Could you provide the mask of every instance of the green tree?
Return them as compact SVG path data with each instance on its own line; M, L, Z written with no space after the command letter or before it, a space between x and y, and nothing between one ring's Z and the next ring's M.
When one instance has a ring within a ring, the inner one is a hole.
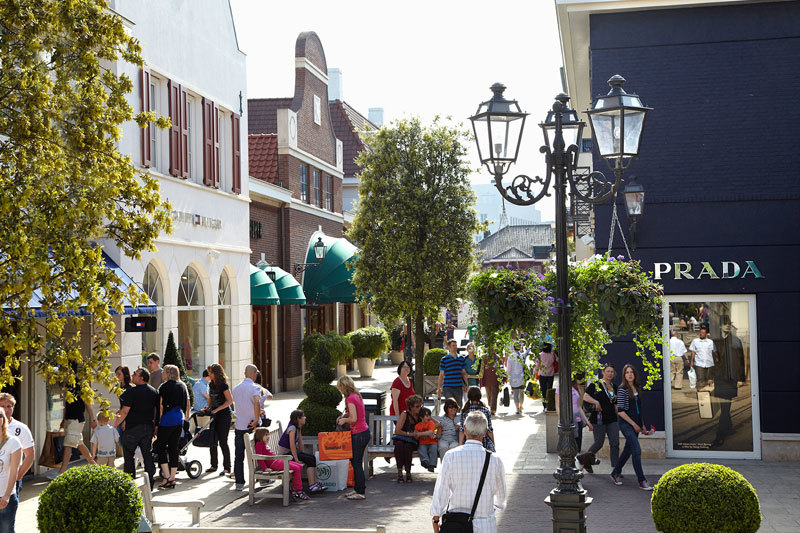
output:
M119 247L127 256L137 258L142 250L154 250L154 239L163 231L170 231L169 205L160 198L157 180L134 169L130 157L117 152L121 123L135 119L140 126L154 120L162 128L170 121L151 112L135 114L125 98L134 86L129 78L110 67L117 61L142 66L140 43L129 36L120 18L108 10L107 2L100 0L15 0L0 2L0 217L0 298L4 312L0 316L0 347L5 354L0 369L0 387L11 383L22 359L29 356L47 383L63 385L68 399L75 397L70 388L76 386L85 401L94 402L93 381L115 391L119 388L109 367L108 355L115 350L113 310L121 313L126 301L137 305L146 299L136 287L121 290L118 276L105 267L98 241L103 240ZM92 314L91 354L82 354L80 346L81 313ZM27 308L35 293L47 320L36 320ZM101 400L101 408L108 409L109 401Z
M363 139L369 149L360 153L356 161L361 167L357 214L347 235L361 250L353 262L354 272L353 281L360 299L369 299L372 307L385 323L393 323L398 317L413 317L416 342L416 390L423 391L424 320L438 314L441 306L456 306L456 300L465 295L468 278L476 263L473 237L482 227L473 208L475 197L468 180L470 169L465 158L467 134L436 120L429 126L424 126L415 118L398 121Z
M194 405L193 383L188 376L184 359L178 351L174 338L173 332L169 331L168 338L163 358L161 362L163 366L168 365L174 365L178 367L180 378L186 385L191 404Z

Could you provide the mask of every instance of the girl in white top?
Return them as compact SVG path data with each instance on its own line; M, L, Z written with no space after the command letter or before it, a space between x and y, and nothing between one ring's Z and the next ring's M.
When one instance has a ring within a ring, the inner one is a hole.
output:
M18 498L16 494L16 479L22 455L22 446L18 438L8 434L8 423L4 410L0 409L0 530L13 532L18 504Z
M508 374L509 384L512 388L513 396L517 415L522 413L524 398L525 372L525 362L527 357L528 351L522 351L519 344L514 344L514 348L511 354L507 359L506 364L506 369Z

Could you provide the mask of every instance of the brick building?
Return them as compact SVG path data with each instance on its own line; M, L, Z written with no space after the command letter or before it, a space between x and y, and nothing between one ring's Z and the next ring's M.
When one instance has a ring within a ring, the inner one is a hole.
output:
M295 277L302 288L305 300L294 298L288 303L281 297L281 305L253 305L253 360L265 376L265 384L275 390L293 390L301 386L304 370L301 352L302 337L308 332L335 330L343 334L363 325L367 319L356 305L348 271L342 265L356 249L342 237L345 222L342 208L343 144L335 134L328 97L328 76L324 50L315 32L303 32L297 38L295 53L295 95L290 98L248 99L251 188L250 228L251 262L276 272L284 284L292 282L285 274ZM297 269L297 265L315 263L313 246L320 238L325 243L328 253L320 265Z

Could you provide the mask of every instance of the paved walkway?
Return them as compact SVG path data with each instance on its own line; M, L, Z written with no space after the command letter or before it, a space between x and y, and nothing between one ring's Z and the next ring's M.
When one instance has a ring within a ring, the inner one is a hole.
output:
M213 474L205 474L197 480L189 480L180 473L178 488L170 491L156 491L156 498L175 501L201 499L206 503L201 515L201 524L208 526L297 527L373 527L378 524L386 525L389 533L431 532L429 508L436 476L416 466L413 471L416 480L412 485L395 483L395 467L380 459L375 461L375 476L367 481L367 501L353 502L342 499L340 493L326 493L315 497L307 504L292 504L285 509L278 499L263 500L251 507L247 504L246 493L234 492L232 480ZM527 400L524 415L506 414L502 406L494 423L499 455L507 466L508 508L497 516L501 532L552 532L550 508L542 502L555 484L552 474L557 465L557 455L545 453L545 426L541 402ZM613 485L608 478L610 469L605 461L582 481L594 501L587 511L588 525L590 532L655 532L649 509L650 493L638 490L630 463L625 470L625 484L620 487ZM760 498L763 517L761 532L800 532L800 463L766 463L759 461L729 461L724 463L742 473L754 486ZM37 532L35 518L37 495L47 484L45 479L26 482L17 520L17 533ZM268 408L268 415L275 420L288 421L289 414L304 396L302 392L280 393ZM393 364L376 367L373 379L356 381L358 387L387 390L395 376ZM644 468L650 482L654 484L663 473L685 461L674 459L644 459ZM173 509L160 509L155 511L157 520L189 522L189 513ZM187 456L198 458L208 467L208 451L191 447Z

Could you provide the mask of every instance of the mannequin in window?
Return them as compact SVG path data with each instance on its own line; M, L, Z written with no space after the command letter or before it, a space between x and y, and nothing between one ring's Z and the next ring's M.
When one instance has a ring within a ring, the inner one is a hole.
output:
M722 317L722 323L721 329L722 333L721 338L714 340L715 346L714 386L713 395L718 405L719 419L716 437L710 446L717 447L722 445L725 438L733 432L731 416L731 402L738 394L738 384L746 380L744 351L742 342L735 334L735 328L728 317Z

